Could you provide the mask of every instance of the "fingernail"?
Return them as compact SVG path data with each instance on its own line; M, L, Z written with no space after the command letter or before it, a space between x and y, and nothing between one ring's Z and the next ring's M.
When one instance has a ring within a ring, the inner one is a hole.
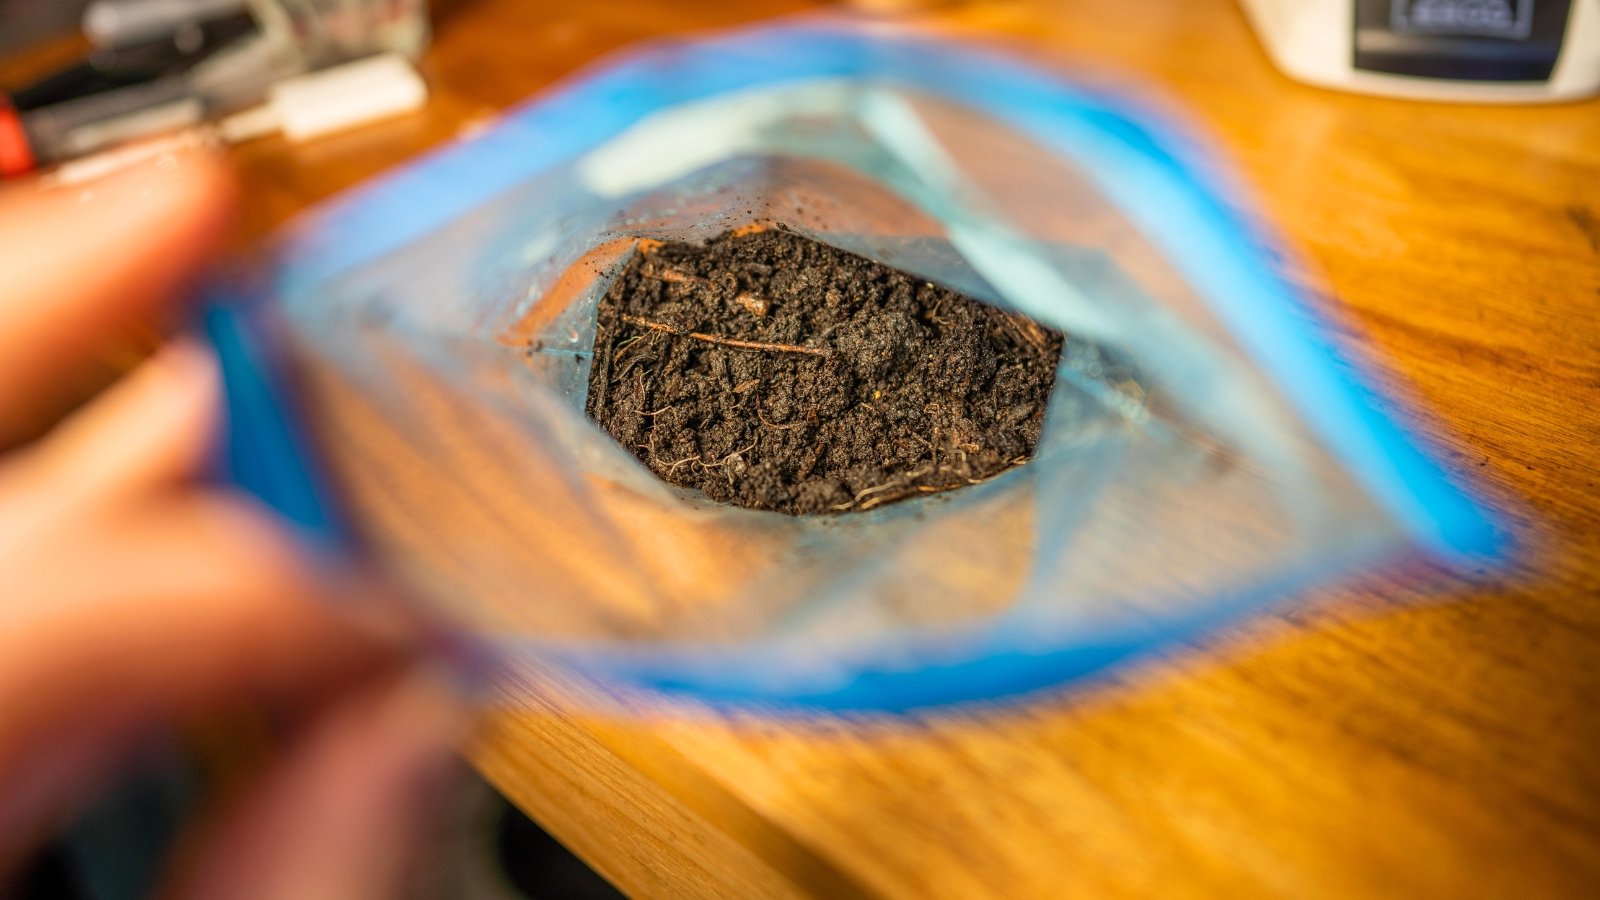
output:
M67 190L75 188L92 192L94 186L116 176L147 170L156 174L173 174L193 164L191 160L202 159L212 166L219 155L219 146L215 139L199 132L190 132L130 145L68 162L38 179L39 188L50 190Z
M161 376L186 385L208 385L214 382L218 374L217 362L212 352L193 338L178 338L167 342L150 358L149 363Z
M125 229L146 229L165 222L176 210L187 210L200 203L214 203L226 208L225 197L233 191L229 180L224 177L219 157L204 151L183 151L156 156L85 182L58 186L50 192L74 203L79 210L104 210L111 214L108 224Z
M169 399L164 408L176 422L187 422L201 403L207 411L216 409L220 392L218 366L210 351L192 339L182 338L167 342L143 363L143 368L164 385L165 394ZM216 413L208 412L208 419Z

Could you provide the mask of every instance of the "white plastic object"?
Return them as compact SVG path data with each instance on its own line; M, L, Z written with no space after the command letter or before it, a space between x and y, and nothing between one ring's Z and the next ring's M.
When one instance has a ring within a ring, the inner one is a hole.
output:
M419 108L427 101L427 85L405 57L397 53L390 53L284 80L271 88L265 104L223 119L219 129L228 142L239 142L279 131L289 140L298 142Z
M1356 0L1239 0L1274 63L1289 77L1318 86L1358 92L1429 100L1505 103L1553 102L1576 99L1600 92L1600 0L1571 0L1562 48L1549 79L1543 82L1502 82L1431 78L1359 70L1354 66L1353 27Z

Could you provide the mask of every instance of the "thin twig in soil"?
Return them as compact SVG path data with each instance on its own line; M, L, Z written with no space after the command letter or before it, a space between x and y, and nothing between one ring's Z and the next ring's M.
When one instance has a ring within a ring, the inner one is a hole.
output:
M1001 313L1002 322L1018 343L1026 346L1037 354L1042 354L1048 345L1048 339L1042 328L1032 320L1018 313Z
M908 491L900 494L887 496L875 497L860 505L858 509L863 512L868 511L878 506L886 503L893 502L908 496L911 492Z
M796 353L824 357L831 356L831 351L825 349L804 347L795 345L748 341L722 337L698 332L692 332L667 324L624 313L621 317L624 322L655 331L733 348L759 351Z
M1020 456L1009 461L1007 467L982 478L961 477L952 483L932 485L919 485L910 483L923 476L936 473L937 469L930 465L921 467L906 473L897 480L876 485L858 492L851 501L829 507L835 511L844 511L853 509L864 512L918 493L938 493L953 490L961 487L986 483L1007 474L1013 467L1027 461L1028 456ZM883 493L897 488L902 489L894 493Z
M631 356L621 372L617 374L613 380L615 383L619 383L633 370L635 366L644 363L657 361L658 357L654 356L639 355Z
M992 481L1010 472L1014 467L1014 465L999 470L985 477L976 479L970 478L965 479L966 485L973 485L985 483Z
M860 502L863 497L897 487L903 487L925 475L931 474L936 470L932 465L922 467L906 472L896 480L885 482L862 490L855 495L852 503Z
M669 475L675 472L676 468L683 464L695 461L700 461L700 456L698 454L684 458L672 463L668 466L667 473Z
M756 447L757 441L753 440L750 444L742 448L735 450L723 457L721 461L713 464L706 464L702 463L703 468L710 469L726 466L733 458L740 456L745 452Z
M707 279L702 277L688 274L676 269L665 267L661 267L658 271L653 273L648 271L643 272L644 276L669 283L707 283Z
M904 486L904 482L889 482L864 489L856 494L853 498L852 503L858 503L866 496L888 490Z
M704 277L690 274L658 263L654 269L644 269L640 271L644 277L668 283L681 284L709 284L710 280ZM747 292L741 292L735 298L735 303L758 316L765 316L770 309L771 301L759 295Z

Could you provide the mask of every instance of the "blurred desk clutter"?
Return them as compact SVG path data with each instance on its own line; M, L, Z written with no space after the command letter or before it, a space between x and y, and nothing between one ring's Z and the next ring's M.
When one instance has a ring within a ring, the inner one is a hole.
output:
M427 5L421 0L359 0L299 2L272 0L97 0L85 9L81 30L91 45L85 56L10 93L0 104L0 176L12 176L157 138L185 143L247 140L280 129L290 140L303 140L416 108L426 101L426 86L410 64L428 44ZM159 143L102 160L66 176L66 180L89 177L167 146Z

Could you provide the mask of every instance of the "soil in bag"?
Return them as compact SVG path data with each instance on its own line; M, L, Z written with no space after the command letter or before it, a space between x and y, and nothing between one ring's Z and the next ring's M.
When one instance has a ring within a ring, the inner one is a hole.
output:
M1038 439L1064 339L1059 332L914 276L786 231L725 234L703 245L644 242L599 304L595 353L587 400L587 414L662 479L726 503L799 515L869 510L888 503L983 482L1029 460Z

